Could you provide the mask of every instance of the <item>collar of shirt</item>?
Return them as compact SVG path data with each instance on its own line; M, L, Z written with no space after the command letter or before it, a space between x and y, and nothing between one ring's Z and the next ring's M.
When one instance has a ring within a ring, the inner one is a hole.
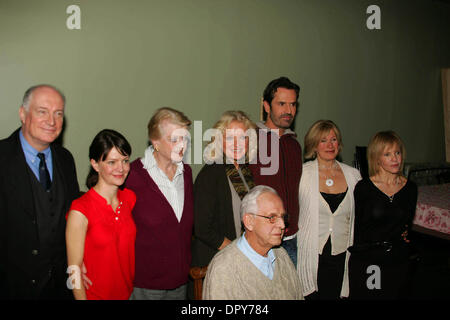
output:
M90 193L90 195L105 207L112 210L112 208L111 204L108 204L107 200L101 195L92 187L92 188L88 190L88 193ZM123 201L123 191L120 189L118 189L117 196L117 198L119 202L118 210L120 210L120 207L122 207Z
M153 154L154 150L152 146L151 146L146 149L144 157L140 159L145 170L146 169L148 173L171 206L176 217L180 222L183 214L184 202L184 167L183 162L177 163L177 168L172 180L170 180L163 170L160 169Z
M268 250L267 258L259 254L251 247L246 239L245 233L239 238L237 242L237 246L252 263L266 276L270 279L273 279L275 264L276 257L272 249Z
M24 152L25 158L28 165L39 181L39 166L40 160L37 155L39 152L30 145L23 135L22 130L19 130L19 137L23 152ZM49 147L39 153L43 153L45 156L46 165L50 175L51 180L53 180L53 172L52 157L51 148Z
M153 154L154 150L153 146L149 146L145 151L144 156L144 158L142 158L143 167L147 170L152 170L150 169L155 168L159 169L157 171L166 176L163 171L159 168L155 158ZM177 165L177 169L175 175L174 174L174 179L179 175L183 174L184 170L184 167L183 162L180 161Z

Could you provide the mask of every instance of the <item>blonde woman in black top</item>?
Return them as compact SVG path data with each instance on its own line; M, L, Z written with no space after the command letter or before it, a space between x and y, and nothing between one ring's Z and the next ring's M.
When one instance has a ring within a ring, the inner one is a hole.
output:
M391 299L404 298L408 287L408 275L410 268L410 242L407 237L415 212L417 197L417 186L402 175L403 166L405 157L405 147L399 136L393 131L378 132L370 141L367 151L370 177L359 182L355 188L355 211L354 244L350 249L351 253L350 262L350 298L361 299Z

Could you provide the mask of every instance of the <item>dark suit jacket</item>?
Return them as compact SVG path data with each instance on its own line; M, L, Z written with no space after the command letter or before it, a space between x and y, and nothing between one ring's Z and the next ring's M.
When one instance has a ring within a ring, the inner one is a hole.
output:
M235 228L232 205L232 198L229 184L224 164L206 164L199 173L194 184L194 237L192 245L192 266L204 266L208 265L212 258L217 252L225 237L233 241L237 237Z
M39 256L38 252L39 244L38 225L36 219L31 182L24 153L21 146L19 136L20 127L8 138L0 141L0 201L0 298L32 299L40 297L42 288L50 274L44 276L38 274ZM65 211L59 213L65 220L65 214L69 210L72 200L78 197L79 191L74 160L70 152L61 146L52 144L51 147L54 170L58 169L64 185L63 189L65 205ZM66 255L58 258L54 262L56 269L52 276L65 283ZM65 243L64 230L57 230L56 234L61 237L60 241ZM59 227L65 229L65 221Z

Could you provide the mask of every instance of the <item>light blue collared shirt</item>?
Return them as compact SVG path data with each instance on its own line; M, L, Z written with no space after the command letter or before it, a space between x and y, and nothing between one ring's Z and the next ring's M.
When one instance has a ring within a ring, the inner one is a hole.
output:
M24 152L25 158L28 165L39 181L39 166L40 160L37 155L39 152L31 146L23 136L22 130L19 131L19 136L23 152ZM45 154L46 165L50 175L50 179L53 180L53 169L51 148L49 147L39 153Z
M245 237L245 232L237 241L237 246L261 272L270 279L273 280L274 271L276 258L274 254L272 249L268 250L267 258L257 253L249 244Z

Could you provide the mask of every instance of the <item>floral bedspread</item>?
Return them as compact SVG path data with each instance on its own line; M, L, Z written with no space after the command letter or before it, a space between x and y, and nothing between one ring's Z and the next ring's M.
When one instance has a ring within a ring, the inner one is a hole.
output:
M419 226L443 233L450 234L450 184L442 184L438 185L434 185L418 186L418 197L415 216L413 223Z

